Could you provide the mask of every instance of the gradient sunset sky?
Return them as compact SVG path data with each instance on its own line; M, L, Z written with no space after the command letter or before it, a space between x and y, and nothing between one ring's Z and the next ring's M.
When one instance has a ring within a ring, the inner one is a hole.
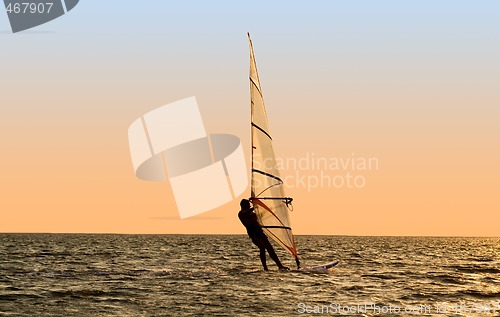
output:
M241 138L249 165L250 147L249 56L246 32L251 33L277 157L297 159L307 156L330 158L377 158L378 169L355 172L366 180L364 188L306 188L291 185L286 192L295 199L292 223L295 234L481 236L500 236L500 1L343 1L238 2L234 1L82 1L71 12L51 22L27 31L12 35L6 12L0 13L0 232L172 233L245 233L236 215L240 199L249 196L249 190L230 203L197 217L180 221L169 183L143 182L134 176L128 147L127 128L136 118L162 105L195 95L208 133L231 133ZM318 170L300 170L305 177L318 175ZM330 177L344 172L328 170ZM297 171L283 170L284 177Z

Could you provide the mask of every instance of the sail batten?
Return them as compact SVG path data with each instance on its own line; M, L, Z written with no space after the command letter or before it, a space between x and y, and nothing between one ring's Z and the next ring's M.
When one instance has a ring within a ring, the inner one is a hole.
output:
M251 82L257 90L261 96L262 98L263 96L262 92L259 86L257 86L257 85L250 76L249 78Z
M252 126L255 128L256 128L263 133L270 139L272 140L272 138L267 132L257 125L252 122Z
M249 80L250 80L251 110L252 166L251 197L257 217L266 235L272 239L293 256L294 256L298 265L297 250L292 232L292 229L288 213L288 206L292 199L285 195L283 179L281 179L273 147L271 134L269 130L269 125L255 59L253 49L252 42L248 33L250 52L250 71Z
M267 173L263 171L256 169L252 169L252 172L261 174L275 179L282 183L283 183L283 182L280 177L270 174Z

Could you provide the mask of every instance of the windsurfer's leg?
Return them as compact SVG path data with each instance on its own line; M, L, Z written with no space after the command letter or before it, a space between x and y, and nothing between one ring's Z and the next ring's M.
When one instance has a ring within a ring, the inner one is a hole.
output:
M268 268L266 263L266 259L265 248L260 248L260 256L261 262L265 271L268 271Z
M278 267L279 269L286 270L290 269L284 266L283 266L278 257L274 249L267 238L267 237L262 239L265 246L270 256L274 261Z
M260 257L262 265L265 271L268 271L268 269L266 261L266 256L265 252L266 248L265 245L262 240L257 237L252 237L252 241L259 249L260 253Z

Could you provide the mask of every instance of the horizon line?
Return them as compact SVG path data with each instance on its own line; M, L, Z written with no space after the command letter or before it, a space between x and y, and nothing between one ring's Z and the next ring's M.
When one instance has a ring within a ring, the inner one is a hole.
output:
M226 235L234 235L232 236L240 235L247 236L247 233L124 233L102 232L0 232L0 235L17 234L50 234L73 235L205 235L209 236ZM349 237L398 237L431 238L500 238L500 236L471 236L465 235L461 236L457 235L362 235L340 234L294 234L294 236L326 236Z

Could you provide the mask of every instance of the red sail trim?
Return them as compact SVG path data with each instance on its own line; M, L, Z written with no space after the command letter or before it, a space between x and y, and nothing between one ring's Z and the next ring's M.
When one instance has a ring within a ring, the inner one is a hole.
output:
M294 239L293 240L293 235L291 239L293 244L293 248L289 246L280 239L269 230L262 228L267 232L272 235L275 239L281 243L281 245L288 249L292 254L292 255L297 256L297 252ZM260 200L258 198L254 198L253 197L252 202L263 208L274 216L280 223L283 227L286 227L282 222L270 208Z
M295 257L297 257L298 253L295 246L295 242L293 241L294 246L293 247L293 248L288 246L280 239L270 231L264 228L264 230L268 235L272 235L276 241L279 241L282 246L289 250L291 254Z
M252 202L255 203L266 210L274 216L280 223L283 227L286 227L283 223L276 215L268 206L258 199L253 197Z

